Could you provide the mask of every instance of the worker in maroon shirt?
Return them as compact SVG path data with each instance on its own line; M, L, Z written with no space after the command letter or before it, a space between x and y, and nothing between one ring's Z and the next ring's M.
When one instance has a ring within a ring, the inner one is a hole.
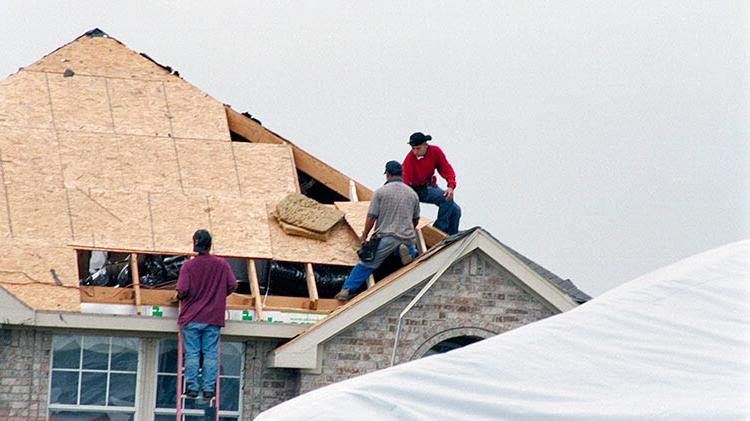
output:
M413 188L419 196L420 202L434 204L439 207L437 218L433 226L450 235L458 232L461 210L453 199L456 182L455 172L440 148L434 145L428 145L427 143L432 137L419 132L411 134L408 142L412 149L407 155L402 164L403 172L403 182ZM447 187L445 191L437 186L437 179L434 174L435 170L447 181Z
M210 255L212 240L209 231L200 229L193 234L193 250L199 254L181 267L177 285L177 297L181 302L178 324L182 330L185 361L185 378L186 386L185 397L196 398L202 389L204 398L210 400L215 396L215 391L217 368L217 351L221 328L225 323L226 297L236 289L237 281L227 261L222 258ZM203 372L199 382L198 370L201 352L203 356Z

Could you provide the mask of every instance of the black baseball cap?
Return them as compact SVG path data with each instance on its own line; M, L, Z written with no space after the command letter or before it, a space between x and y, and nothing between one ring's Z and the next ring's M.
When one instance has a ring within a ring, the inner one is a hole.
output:
M412 146L416 146L425 143L430 140L432 139L431 135L426 135L421 132L415 132L410 136L408 144Z
M402 175L402 165L397 161L393 160L386 162L385 169L385 173L388 174L396 176L401 175Z
M209 251L211 247L212 242L212 238L210 234L207 230L203 229L199 229L194 233L193 238L193 250L198 253L205 253Z

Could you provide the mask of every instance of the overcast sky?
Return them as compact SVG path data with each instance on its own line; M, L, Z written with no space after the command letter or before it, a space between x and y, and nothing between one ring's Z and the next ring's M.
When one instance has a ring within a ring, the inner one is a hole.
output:
M447 155L458 175L457 201L463 208L462 228L479 225L510 246L595 296L639 275L701 251L750 236L750 128L749 119L750 9L746 1L500 1L154 2L39 2L3 0L0 9L0 75L2 79L96 26L128 46L178 70L187 81L239 111L249 111L267 126L373 190L382 183L383 164L390 159L401 160L408 151L407 138L414 131L428 132Z

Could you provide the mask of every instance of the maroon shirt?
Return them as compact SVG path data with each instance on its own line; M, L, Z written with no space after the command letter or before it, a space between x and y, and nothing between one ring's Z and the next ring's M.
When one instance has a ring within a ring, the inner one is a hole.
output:
M413 152L409 152L403 162L402 167L402 178L404 183L412 187L423 186L432 186L436 185L436 178L433 173L437 169L438 173L446 180L448 187L456 189L456 179L455 172L442 151L439 147L429 144L426 153L421 159L417 159Z
M176 289L187 294L181 301L181 308L177 323L182 326L186 325L192 321L220 326L224 326L225 322L226 297L228 288L237 288L237 283L235 277L228 263L223 259L209 254L199 255L185 263L181 268Z

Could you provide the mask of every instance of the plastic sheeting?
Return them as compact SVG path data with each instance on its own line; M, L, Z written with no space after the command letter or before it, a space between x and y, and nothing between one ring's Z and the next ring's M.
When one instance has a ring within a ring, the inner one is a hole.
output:
M703 253L643 276L611 291L573 310L448 353L425 358L318 389L270 409L259 416L259 420L364 419L638 419L666 418L675 419L750 419L750 239Z

